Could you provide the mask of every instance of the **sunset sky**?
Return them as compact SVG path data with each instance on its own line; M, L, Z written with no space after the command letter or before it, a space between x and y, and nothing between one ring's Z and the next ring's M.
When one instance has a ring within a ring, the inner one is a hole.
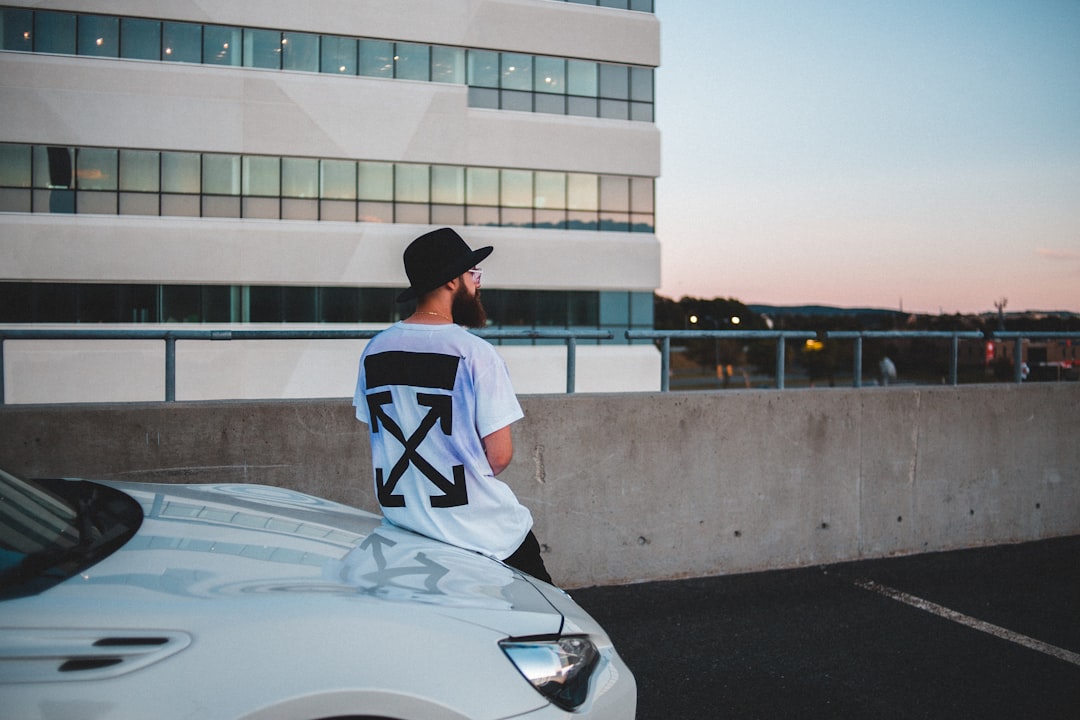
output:
M657 122L662 134L662 174L657 189L663 296L733 297L746 303L895 308L925 313L992 312L996 300L1008 298L1007 310L1080 310L1080 0L655 0L662 31L662 67L656 72Z

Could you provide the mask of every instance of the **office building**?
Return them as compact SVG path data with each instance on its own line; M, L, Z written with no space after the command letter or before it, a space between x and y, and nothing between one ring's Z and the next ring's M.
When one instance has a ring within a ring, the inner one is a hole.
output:
M484 299L495 328L611 329L615 340L578 344L579 391L656 388L659 362L651 345L627 343L626 328L652 328L652 297L660 272L654 196L660 153L654 101L654 70L659 64L659 25L650 0L364 0L181 2L59 0L46 4L11 0L0 4L0 320L5 327L99 326L104 327L382 327L406 313L393 299L406 284L400 254L410 239L433 227L454 226L474 246L491 244L497 251L484 265ZM350 393L357 344L283 341L276 348L191 346L178 355L178 397L342 395ZM75 356L81 372L90 372L97 356L107 376L119 361L114 347L92 355L55 342L8 341L5 359L10 400L65 399L31 390L33 373L69 366ZM563 345L498 341L521 392L559 391L563 383ZM128 345L126 357L159 353L152 346ZM102 381L138 384L141 370Z

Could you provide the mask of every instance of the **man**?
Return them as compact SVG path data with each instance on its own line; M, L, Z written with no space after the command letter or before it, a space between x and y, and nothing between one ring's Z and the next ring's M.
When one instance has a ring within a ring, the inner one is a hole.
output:
M491 345L460 326L483 327L487 318L479 296L481 270L476 265L494 251L490 245L473 251L453 229L443 228L419 236L404 251L404 266L411 286L399 295L398 302L418 299L414 314L373 337L362 354L354 402L357 418L369 426L377 497L385 518L391 523L443 541L489 555L538 578L551 583L532 530L533 518L507 485L494 477L509 465L513 451L510 424L524 417L504 363Z

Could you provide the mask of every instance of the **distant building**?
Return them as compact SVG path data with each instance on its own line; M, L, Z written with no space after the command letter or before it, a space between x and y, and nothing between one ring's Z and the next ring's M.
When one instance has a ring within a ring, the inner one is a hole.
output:
M434 226L457 226L472 245L496 245L484 277L484 299L498 327L611 329L617 340L581 349L579 390L656 388L659 362L651 344L627 345L623 330L651 327L660 268L654 197L661 143L655 122L654 69L659 65L659 25L650 0L559 2L548 0L438 0L267 2L245 0L217 3L90 0L10 1L0 9L0 324L24 326L100 323L123 326L180 323L384 326L402 314L392 299L406 285L400 253L409 240ZM284 378L239 395L341 395L352 377L311 378L294 345L281 345L272 367ZM564 376L535 363L538 357L558 363L562 348L503 348L521 392L557 390ZM234 372L251 375L267 361L245 357L207 370L228 394ZM43 345L10 346L6 362L25 369L33 364L18 352L46 353ZM355 363L355 345L335 351L320 347L335 367ZM202 397L188 382L188 397Z

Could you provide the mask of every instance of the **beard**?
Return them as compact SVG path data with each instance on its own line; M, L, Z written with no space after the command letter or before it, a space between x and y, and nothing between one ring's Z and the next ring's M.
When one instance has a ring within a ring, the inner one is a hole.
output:
M486 311L480 299L480 291L476 290L474 294L470 295L463 282L454 295L452 301L452 315L454 322L465 327L479 329L487 326Z

